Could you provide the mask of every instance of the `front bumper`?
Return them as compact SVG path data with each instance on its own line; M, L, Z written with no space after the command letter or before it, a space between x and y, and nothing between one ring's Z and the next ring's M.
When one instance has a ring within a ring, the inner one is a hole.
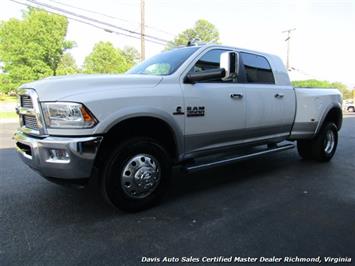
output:
M15 133L14 138L16 142L16 148L22 160L33 169L40 173L42 176L50 178L71 179L90 178L92 173L95 159L101 142L103 138L99 136L85 137L53 137L49 136L44 138L39 138L30 136L19 130ZM66 157L61 159L57 157L53 157L53 150L66 155Z

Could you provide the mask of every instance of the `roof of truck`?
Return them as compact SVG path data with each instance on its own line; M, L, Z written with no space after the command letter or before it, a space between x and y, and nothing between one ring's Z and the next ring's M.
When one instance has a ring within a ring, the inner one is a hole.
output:
M226 49L235 50L238 52L242 52L249 53L262 56L266 58L270 64L274 74L275 82L278 85L287 85L287 86L291 85L287 70L286 69L284 65L284 64L279 56L273 54L252 50L230 46L218 44L209 43L207 44L202 44L186 46L175 48L178 49L188 49L194 47L200 48L206 50L204 49L213 48L219 48Z

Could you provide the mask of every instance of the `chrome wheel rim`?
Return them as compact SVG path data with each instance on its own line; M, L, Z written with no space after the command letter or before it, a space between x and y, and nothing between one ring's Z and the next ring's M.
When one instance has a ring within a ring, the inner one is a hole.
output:
M148 196L155 190L158 185L160 181L160 166L158 162L152 155L144 154L138 154L127 161L123 168L121 175L121 186L126 195L132 198L143 198Z
M324 147L325 147L324 149L325 153L329 154L333 151L335 144L335 136L333 131L332 130L328 130L326 133Z

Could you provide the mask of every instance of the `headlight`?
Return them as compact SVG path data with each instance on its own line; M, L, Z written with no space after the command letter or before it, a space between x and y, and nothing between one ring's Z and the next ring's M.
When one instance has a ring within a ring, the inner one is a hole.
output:
M42 106L44 117L47 127L52 128L90 128L96 125L97 121L95 118L85 106L79 103L63 102L43 102Z

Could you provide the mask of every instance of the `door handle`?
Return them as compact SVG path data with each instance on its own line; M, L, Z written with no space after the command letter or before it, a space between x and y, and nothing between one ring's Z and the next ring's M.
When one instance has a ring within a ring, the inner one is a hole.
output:
M277 92L274 96L276 97L274 98L283 98L284 96L284 94L278 93Z
M230 97L233 99L242 99L243 98L243 94L239 93L235 94L231 94Z

